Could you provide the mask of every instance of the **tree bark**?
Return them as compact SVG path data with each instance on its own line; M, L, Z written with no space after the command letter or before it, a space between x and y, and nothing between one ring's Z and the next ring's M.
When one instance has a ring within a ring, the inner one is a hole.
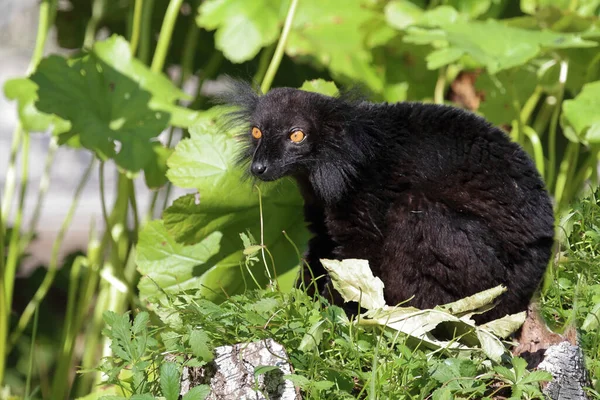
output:
M185 367L182 376L181 395L187 393L191 388L201 384L210 384L211 392L207 400L227 400L231 399L248 400L301 400L299 393L291 382L282 377L293 372L284 348L279 344L271 339L262 341L250 343L241 343L231 346L224 346L215 348L215 360L206 366L194 368ZM278 368L255 377L255 369L261 366L274 366Z

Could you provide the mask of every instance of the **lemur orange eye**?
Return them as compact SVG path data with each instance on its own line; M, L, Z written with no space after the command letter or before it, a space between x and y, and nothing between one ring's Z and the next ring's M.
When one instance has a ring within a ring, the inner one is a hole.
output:
M260 139L262 137L262 133L260 129L256 127L254 127L253 126L251 135L252 133L253 138L258 139Z
M305 137L305 135L302 131L298 130L291 133L290 138L291 141L295 143L299 143L303 141Z

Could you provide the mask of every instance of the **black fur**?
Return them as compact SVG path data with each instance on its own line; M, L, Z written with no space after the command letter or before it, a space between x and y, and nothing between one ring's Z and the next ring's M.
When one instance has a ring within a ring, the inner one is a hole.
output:
M349 99L330 97L289 88L279 88L259 97L249 86L237 82L225 99L238 108L232 119L241 125L247 144L241 158L267 167L257 178L268 181L291 175L297 182L305 201L305 218L314 236L309 243L306 259L315 276L326 275L319 258L368 258L372 271L384 281L386 303L393 305L411 298L409 304L423 308L449 302L500 284L509 288L494 309L477 319L481 322L524 310L542 277L551 254L554 221L551 203L539 175L527 154L501 131L474 114L453 107L415 103L377 104ZM307 135L300 145L290 141L289 134L298 128ZM250 132L255 125L263 132L260 140L253 139ZM318 290L324 295L331 289L323 278Z

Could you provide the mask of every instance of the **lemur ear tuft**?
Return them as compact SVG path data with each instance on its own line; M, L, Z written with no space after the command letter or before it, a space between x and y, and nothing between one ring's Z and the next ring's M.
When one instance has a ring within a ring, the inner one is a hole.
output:
M248 82L227 76L223 80L224 88L213 97L213 103L227 106L231 106L232 109L223 115L224 128L228 129L235 128L246 128L249 123L249 119L256 109L259 99L259 92L252 87Z

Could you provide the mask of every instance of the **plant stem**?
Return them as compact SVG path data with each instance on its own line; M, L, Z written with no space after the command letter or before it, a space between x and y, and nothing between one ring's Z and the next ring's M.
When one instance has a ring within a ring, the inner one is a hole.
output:
M158 73L162 72L168 51L175 23L181 7L183 0L171 0L167 8L164 18L151 66L152 72Z
M256 73L253 78L253 85L258 85L258 82L262 82L264 80L267 69L269 65L269 61L272 59L274 52L276 48L276 44L274 43L263 50L259 59L259 64Z
M53 380L52 389L52 398L67 398L70 376L69 372L71 368L75 341L80 327L76 325L76 297L79 287L82 265L85 258L80 256L75 259L70 271L68 292L66 312L61 341L62 345L59 353ZM77 306L83 306L83 303Z
M43 0L40 5L39 13L38 32L37 30L36 42L32 57L27 72L28 75L34 72L42 57L48 32L54 21L58 0Z
M264 93L268 92L272 84L275 75L279 67L284 53L287 40L289 35L296 10L298 4L298 0L291 0L282 32L274 54L261 85L261 92Z
M50 141L44 166L43 174L40 180L37 199L29 225L29 229L24 239L24 246L27 246L35 234L41 213L41 208L49 187L51 170L58 147L58 143L56 137L52 137Z
M559 81L560 89L555 98L555 107L551 119L549 131L548 146L548 157L549 159L548 164L547 183L549 191L556 190L557 183L555 180L555 175L557 158L556 151L556 140L560 114L563 100L565 83L568 75L568 62L564 61L561 61L560 66L560 70Z
M9 340L9 350L14 346L22 333L27 326L33 313L40 303L43 300L51 286L58 270L58 261L59 252L61 247L67 230L70 224L79 202L82 193L88 180L96 160L92 159L84 173L77 187L70 207L53 244L50 261L47 272L44 279L31 300L25 309L19 320L15 329L12 333Z
M133 24L131 34L130 45L130 49L132 56L136 57L135 56L139 42L142 21L142 17L143 1L145 0L135 0L134 9L133 20Z
M39 309L36 309L34 316L34 318L30 348L30 353L28 371L26 380L24 400L29 400L29 396L31 385L31 379L33 372L34 356L35 352L34 352L37 334L38 329L39 313Z
M141 34L138 56L137 58L145 64L148 65L150 57L150 49L152 36L151 32L152 18L154 7L154 0L145 0L144 6L142 11Z
M533 149L534 154L534 158L535 164L543 180L544 178L544 161L543 148L539 137L536 131L526 124L523 128L523 132L530 141Z
M567 190L567 186L569 183L569 177L571 174L571 170L575 170L579 153L579 143L569 142L559 169L559 173L556 180L556 184L554 194L556 209L559 213L563 207L564 195Z
M0 279L4 281L5 299L7 305L12 304L12 299L14 283L14 279L18 265L19 257L21 256L20 235L24 206L28 183L29 152L30 136L28 132L24 132L22 148L21 173L21 189L19 195L19 203L11 234L6 262L3 275Z
M104 16L105 4L105 0L94 0L92 4L92 14L90 19L87 24L84 39L83 48L91 48L95 41L96 33L99 23Z
M446 84L446 75L447 69L445 67L438 69L438 78L434 90L434 104L443 104L444 100L444 92Z

